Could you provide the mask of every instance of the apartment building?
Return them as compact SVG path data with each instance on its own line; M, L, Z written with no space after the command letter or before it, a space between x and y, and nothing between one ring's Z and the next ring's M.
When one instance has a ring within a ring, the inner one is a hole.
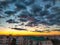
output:
M11 45L12 39L12 38L16 38L16 45L53 45L52 41L50 40L43 40L45 41L38 40L40 41L36 40L28 39L28 37L12 37L0 36L0 45Z

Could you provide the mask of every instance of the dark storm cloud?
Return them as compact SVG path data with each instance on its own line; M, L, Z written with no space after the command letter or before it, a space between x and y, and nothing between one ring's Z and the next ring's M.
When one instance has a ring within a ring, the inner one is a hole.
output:
M10 0L9 1L7 0L7 1L2 1L2 2L0 1L1 3L0 4L1 6L0 6L0 11L2 11L4 14L8 15L9 17L7 17L7 19L10 18L10 20L6 20L6 22L8 22L8 23L17 23L18 20L19 24L21 20L21 22L33 21L27 24L37 24L37 25L41 23L41 24L54 25L54 24L60 24L60 7L57 7L53 5L55 2L54 0L44 0L42 2L40 0L15 0L15 1L14 0ZM10 18L11 17L11 15L14 15L12 16L14 19L13 21L12 18ZM0 15L0 18L4 17L4 15L3 15L2 16ZM26 10L25 12L24 10ZM19 14L17 14L19 12ZM17 21L15 21L16 19ZM43 3L43 4L40 4ZM23 13L22 10L23 10ZM50 12L50 11L52 11ZM39 2L39 3L38 2ZM41 2L41 3L40 2ZM9 15L10 15L10 16ZM15 17L15 18L14 17Z

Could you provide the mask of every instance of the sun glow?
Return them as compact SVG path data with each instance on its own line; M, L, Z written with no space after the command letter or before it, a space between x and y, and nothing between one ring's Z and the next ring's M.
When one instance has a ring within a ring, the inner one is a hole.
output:
M0 35L10 36L8 35L15 36L56 36L60 35L60 32L56 31L46 32L37 32L27 31L21 30L23 31L17 30L6 28L4 28L0 27Z

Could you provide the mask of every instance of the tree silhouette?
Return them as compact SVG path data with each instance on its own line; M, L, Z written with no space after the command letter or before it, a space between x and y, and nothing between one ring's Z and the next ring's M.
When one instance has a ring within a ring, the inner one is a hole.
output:
M13 38L11 44L12 45L16 45L16 38Z

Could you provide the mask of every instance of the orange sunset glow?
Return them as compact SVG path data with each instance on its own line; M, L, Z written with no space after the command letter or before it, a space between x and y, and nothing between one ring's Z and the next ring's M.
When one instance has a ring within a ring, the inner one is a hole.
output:
M4 28L0 27L0 35L10 36L8 35L15 36L56 36L60 35L60 32L56 31L46 32L36 32L26 31L22 30L22 31L12 29L6 28Z

